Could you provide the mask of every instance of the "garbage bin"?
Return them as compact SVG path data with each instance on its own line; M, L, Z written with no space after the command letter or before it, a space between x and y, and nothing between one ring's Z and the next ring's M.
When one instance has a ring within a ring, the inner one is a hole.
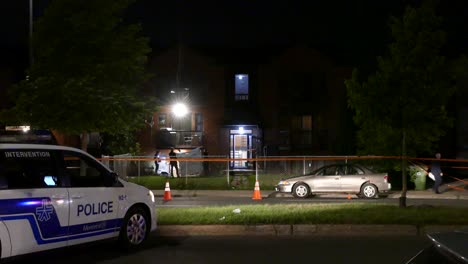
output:
M415 190L425 190L426 188L427 169L417 166L411 166L410 169L411 181L413 181L415 185Z

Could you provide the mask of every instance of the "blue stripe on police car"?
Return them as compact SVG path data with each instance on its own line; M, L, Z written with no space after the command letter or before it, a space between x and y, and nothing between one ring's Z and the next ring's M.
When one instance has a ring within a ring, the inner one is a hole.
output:
M54 208L51 203L50 198L46 197L39 198L5 199L0 200L0 221L27 220L31 227L35 239L38 244L45 244L65 241L69 239L77 239L105 234L119 231L123 219L114 219L70 226L66 226L62 227L60 224ZM109 212L109 203L105 203L100 212Z

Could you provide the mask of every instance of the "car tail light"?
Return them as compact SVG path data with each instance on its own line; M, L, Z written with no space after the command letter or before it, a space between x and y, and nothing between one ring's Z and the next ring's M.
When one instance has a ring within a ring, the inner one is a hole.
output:
M385 175L384 178L384 182L388 182L388 175Z

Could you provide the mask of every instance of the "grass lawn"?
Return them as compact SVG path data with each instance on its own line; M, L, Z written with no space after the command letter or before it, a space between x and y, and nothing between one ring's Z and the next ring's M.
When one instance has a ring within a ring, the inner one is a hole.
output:
M171 189L182 190L230 190L234 189L239 190L253 190L255 183L255 175L249 175L247 176L240 176L236 178L236 176L230 176L229 180L230 184L228 186L228 181L226 176L196 177L169 178L162 176L143 176L130 178L129 181L146 187L150 189L164 189L166 181L169 180ZM261 175L263 176L259 176L259 182L261 190L274 190L274 186L278 183L281 178L273 176Z
M165 225L217 224L249 225L258 224L398 224L421 225L468 225L468 210L464 209L447 207L439 207L427 208L415 207L401 208L392 205L376 204L354 204L316 204L312 205L308 204L290 205L247 205L216 207L178 208L158 208L158 224ZM238 208L242 211L238 214L234 213L233 210Z
M184 190L253 190L255 183L255 175L250 175L235 177L237 176L230 176L229 181L229 186L226 175L220 176L205 176L193 177L169 178L162 176L148 176L132 177L128 180L151 189L164 189L165 183L169 179L171 189ZM260 174L258 177L261 190L274 190L274 187L285 175L265 174ZM397 191L401 190L401 180L394 177L392 183L392 190ZM408 182L408 190L414 190L414 183ZM430 181L426 184L426 188L430 188L432 183ZM444 183L451 183L447 179Z

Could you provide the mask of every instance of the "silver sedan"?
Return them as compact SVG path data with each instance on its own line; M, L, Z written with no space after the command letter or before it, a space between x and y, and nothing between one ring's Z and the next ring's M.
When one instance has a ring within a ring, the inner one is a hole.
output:
M391 190L391 185L388 181L388 173L377 173L372 171L366 167L354 164L336 164L322 167L307 175L289 178L280 181L276 187L276 191L284 193L291 193L298 198L305 198L316 193L342 193L355 194L359 197L366 198L375 198L380 194L385 193Z

